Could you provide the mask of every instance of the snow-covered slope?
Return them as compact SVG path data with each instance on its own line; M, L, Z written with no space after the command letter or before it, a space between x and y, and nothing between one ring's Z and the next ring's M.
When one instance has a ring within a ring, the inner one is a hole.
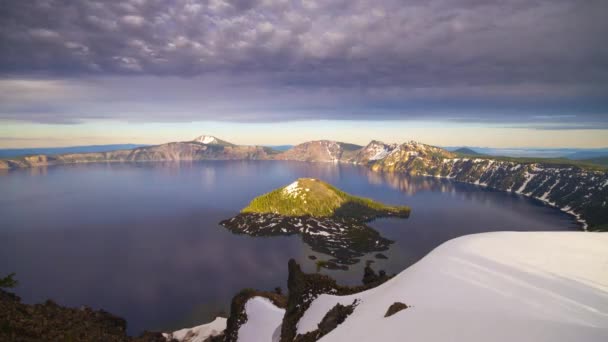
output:
M285 310L277 307L269 299L262 297L253 297L245 304L245 310L247 317L247 321L240 328L238 332L238 341L240 342L277 341L280 334L280 329L277 329L281 324Z
M226 327L226 318L218 317L215 320L209 323L190 328L183 329L176 331L172 333L166 333L162 335L168 340L174 339L180 342L201 342L205 341L209 337L218 335L223 332Z
M608 341L608 235L601 233L567 232L500 232L466 236L452 240L440 246L420 261L379 287L350 296L321 295L315 299L298 323L297 330L300 334L314 330L327 312L338 303L349 305L356 299L359 303L342 324L321 339L321 341L512 341ZM388 307L395 302L402 302L411 307L385 318Z
M397 144L386 144L379 141L373 140L366 146L360 149L356 154L352 160L346 160L347 162L351 162L359 164L364 164L372 161L381 160L387 157L397 146Z

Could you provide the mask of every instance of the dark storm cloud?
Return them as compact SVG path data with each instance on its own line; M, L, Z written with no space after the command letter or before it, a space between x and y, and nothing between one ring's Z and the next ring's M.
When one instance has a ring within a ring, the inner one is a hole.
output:
M481 116L470 111L505 105L505 114L487 115L491 119L509 117L513 111L571 111L592 121L605 122L608 91L608 46L605 41L608 30L608 2L603 0L522 0L492 1L459 0L379 1L345 0L322 1L218 0L207 1L177 0L84 1L54 0L13 1L0 2L0 72L7 80L32 77L51 79L85 79L97 77L153 77L207 78L222 75L225 91L233 91L232 84L253 84L252 88L267 87L269 97L297 93L306 98L306 103L297 106L284 103L259 107L258 119L265 120L263 113L287 108L306 117L339 118L356 116L387 118L415 117L422 112L440 112L456 108L468 113L458 116L466 118ZM15 103L3 116L26 116L27 108ZM353 111L335 109L347 100L353 102ZM283 119L301 118L299 114L285 115ZM326 100L328 91L340 100ZM534 122L532 114L522 116ZM203 89L214 87L207 82ZM129 88L127 80L121 87Z

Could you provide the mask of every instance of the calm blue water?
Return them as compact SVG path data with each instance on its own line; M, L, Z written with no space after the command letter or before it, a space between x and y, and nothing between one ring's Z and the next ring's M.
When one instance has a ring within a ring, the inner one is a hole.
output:
M310 272L317 270L309 255L328 258L314 252L297 237L257 238L233 235L217 224L220 220L232 217L255 196L287 184L300 177L313 177L327 181L350 193L373 198L391 204L404 204L413 207L410 219L381 219L370 224L384 236L397 242L385 253L389 260L377 260L371 255L362 260L376 260L375 268L396 273L413 263L444 241L466 234L502 230L574 230L579 228L570 217L537 201L511 194L446 180L373 173L362 167L329 164L259 161L230 161L225 162L109 164L74 165L14 171L0 175L0 275L15 271L20 282L16 292L27 303L40 302L50 298L63 305L74 306L86 305L103 309L128 319L130 333L136 334L144 329L155 330L192 326L211 319L216 313L229 311L230 298L239 290L246 287L270 290L278 286L286 288L288 258L295 258ZM362 263L351 267L349 271L321 271L332 275L342 283L359 284L362 274Z

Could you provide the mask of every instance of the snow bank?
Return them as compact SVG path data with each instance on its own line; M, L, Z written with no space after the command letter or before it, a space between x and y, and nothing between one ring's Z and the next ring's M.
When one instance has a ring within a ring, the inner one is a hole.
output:
M226 318L218 317L210 323L197 326L192 328L188 328L179 330L172 333L166 333L162 335L168 340L175 339L181 342L202 342L209 337L218 335L225 330L226 326Z
M238 342L246 342L273 341L273 334L277 331L275 340L277 340L280 333L280 328L285 311L284 309L279 308L272 303L269 299L261 297L253 297L246 302L245 306L245 310L247 317L247 321L238 329Z
M577 232L499 232L471 235L455 239L443 244L417 263L383 285L365 292L343 297L323 295L315 299L298 324L298 334L314 330L326 312L337 303L351 304L355 298L361 301L344 323L324 337L321 341L471 341L608 341L608 234ZM387 318L383 317L389 306L398 301L411 306Z

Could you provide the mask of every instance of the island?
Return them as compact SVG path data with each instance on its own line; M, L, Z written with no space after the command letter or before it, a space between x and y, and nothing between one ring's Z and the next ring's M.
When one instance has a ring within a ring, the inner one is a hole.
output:
M385 251L393 241L384 238L375 230L365 224L375 219L382 217L408 218L411 210L408 206L396 206L388 205L366 198L351 195L321 180L310 178L301 178L288 185L254 198L237 216L219 223L234 233L255 236L267 236L300 234L303 240L315 251L334 257L327 262L320 262L321 266L331 268L342 268L346 265L360 262L358 258L368 253Z

